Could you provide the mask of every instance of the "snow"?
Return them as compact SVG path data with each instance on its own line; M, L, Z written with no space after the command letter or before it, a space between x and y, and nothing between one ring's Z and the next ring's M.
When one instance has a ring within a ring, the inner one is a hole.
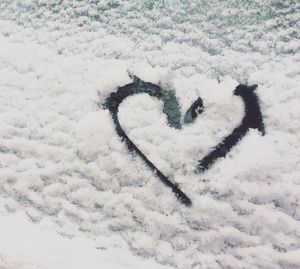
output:
M109 268L113 269L136 268L149 268L168 269L169 267L160 265L151 260L146 260L133 256L128 250L122 249L116 249L112 248L109 250L96 249L93 241L83 236L78 236L74 238L70 239L63 237L55 232L51 227L51 223L44 221L38 225L30 222L24 212L19 212L5 217L1 217L0 222L0 235L1 239L0 246L0 268L7 269L20 268L18 269L35 268L55 268L60 269L71 268L75 269L90 268Z
M299 3L292 1L265 0L261 1L159 1L54 1L35 0L15 1L0 1L0 265L5 268L93 268L101 265L105 268L245 268L298 268L300 263L300 186L300 90ZM131 82L130 73L175 92L183 114L200 95L203 100L205 110L194 123L177 130L167 126L161 102L143 94L130 97L121 104L119 116L122 126L128 135L161 171L179 184L182 189L194 201L191 208L184 207L139 158L130 154L115 132L111 117L102 105L108 95L118 87ZM231 94L238 83L256 84L266 131L265 137L253 130L227 155L202 175L195 174L196 163L237 126L243 117L243 105L239 97Z

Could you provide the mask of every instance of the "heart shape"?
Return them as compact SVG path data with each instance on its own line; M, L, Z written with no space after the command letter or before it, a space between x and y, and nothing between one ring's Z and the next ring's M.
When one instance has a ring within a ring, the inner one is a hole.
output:
M129 96L141 93L145 93L162 100L164 105L163 112L167 115L167 119L170 126L179 129L181 128L181 116L179 104L173 91L164 90L160 86L144 81L133 75L133 82L124 86L120 87L106 99L104 106L109 109L111 115L115 125L117 133L127 145L129 151L134 152L141 157L144 161L166 186L171 188L180 202L187 206L191 206L192 202L188 196L179 188L178 184L172 182L155 166L129 138L121 127L118 116L118 109L123 100ZM237 144L242 137L244 137L250 128L257 129L264 135L265 131L261 112L257 95L254 92L258 85L248 86L239 84L234 91L234 95L240 96L244 102L245 114L239 126L237 127L217 145L211 151L211 152L201 159L197 167L197 172L202 173L215 163L218 158L223 157ZM197 116L203 112L204 108L202 100L200 96L191 106L187 111L184 118L184 123L191 123L195 120Z

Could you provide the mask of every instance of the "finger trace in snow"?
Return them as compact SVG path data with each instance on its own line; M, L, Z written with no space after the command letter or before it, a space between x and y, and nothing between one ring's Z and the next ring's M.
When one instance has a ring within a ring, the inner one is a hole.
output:
M163 111L167 116L168 124L172 127L181 128L181 115L179 106L174 93L163 89L160 86L145 82L141 80L137 77L133 77L133 82L124 86L119 87L117 91L112 93L106 100L104 106L109 109L115 125L117 134L126 142L129 151L134 151L150 168L160 179L167 187L171 188L180 202L187 206L192 206L192 201L187 196L179 187L177 183L173 183L155 166L129 138L124 131L121 126L118 118L119 106L126 97L141 93L146 93L154 97L162 99L164 107ZM234 129L232 133L225 138L207 155L199 161L198 170L201 173L208 169L218 158L223 157L240 141L242 137L246 135L250 128L257 129L264 135L265 131L264 127L258 99L254 92L257 86L257 85L248 87L248 86L240 84L235 89L234 94L241 97L245 104L245 115L240 125ZM199 114L203 112L203 103L200 96L187 111L184 118L186 122L190 123L194 121Z

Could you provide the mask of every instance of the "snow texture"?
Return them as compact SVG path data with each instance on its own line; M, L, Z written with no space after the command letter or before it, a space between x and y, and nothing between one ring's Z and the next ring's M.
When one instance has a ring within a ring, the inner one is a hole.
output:
M79 268L83 261L90 261L88 268L99 268L100 263L106 268L125 268L123 254L130 260L128 268L141 268L140 259L153 268L203 269L240 268L300 268L300 55L300 3L296 1L262 0L237 1L233 0L192 1L52 0L1 0L0 5L0 166L0 268ZM183 113L201 96L205 109L195 122L179 130L169 127L162 111L162 102L145 94L129 97L120 105L119 118L123 128L134 142L159 169L182 189L193 200L193 206L188 208L181 205L169 189L164 186L139 158L130 154L116 133L109 112L101 107L106 98L120 86L131 83L130 73L175 92ZM203 174L194 173L198 160L205 155L238 125L243 117L243 102L232 92L239 83L251 85L256 84L266 131L265 136L252 129L225 158L219 160ZM60 260L47 243L55 245L67 255ZM40 253L31 243L45 235ZM12 235L6 238L5 229ZM82 260L77 257L82 250ZM51 227L44 230L44 223Z
M73 239L64 238L56 233L51 227L51 222L43 221L38 225L30 222L24 212L19 212L6 217L2 217L0 221L0 234L1 238L0 247L1 254L0 259L0 269L11 268L27 269L34 268L38 269L45 268L53 269L54 268L61 269L70 268L74 269L93 268L128 269L141 268L152 269L150 268L165 269L171 269L171 267L163 266L158 264L153 261L135 257L127 251L114 248L107 250L96 249L93 242L83 236L79 236ZM6 260L5 262L3 256L7 260L13 260L9 266ZM20 223L22 223L22 229L20 229Z

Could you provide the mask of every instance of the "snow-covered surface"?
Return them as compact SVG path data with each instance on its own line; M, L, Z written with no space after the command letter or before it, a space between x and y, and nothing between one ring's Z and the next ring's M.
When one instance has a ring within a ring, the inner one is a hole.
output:
M125 269L138 268L147 268L170 269L170 267L160 265L151 260L145 260L141 258L133 256L128 250L112 248L109 250L96 249L93 241L81 236L71 239L65 238L55 232L51 227L51 223L44 221L37 225L29 221L24 211L0 218L0 269L11 268L25 269L28 268L47 268L51 269L55 268L60 269L70 268L74 269L97 268Z
M88 268L99 268L99 262L105 268L124 268L123 250L127 253L130 268L140 268L140 258L154 268L165 265L176 268L299 268L300 260L300 48L299 36L300 22L299 2L269 0L261 1L122 1L36 0L18 1L5 0L0 2L0 208L1 219L0 268L78 268L86 261L90 261ZM179 203L169 189L165 188L139 158L132 156L116 134L109 113L98 106L118 87L131 81L128 72L175 91L183 112L201 95L206 110L196 122L178 131L167 126L161 103L143 94L129 98L120 107L120 122L131 138L160 169L178 183L194 202L192 208L186 208ZM225 159L219 161L203 175L197 175L194 170L198 161L239 123L243 115L242 101L231 93L239 82L259 85L257 92L260 99L266 130L265 137L253 130L230 153ZM32 242L41 242L40 253ZM57 252L46 245L57 246ZM77 256L82 252L86 252L82 259ZM50 227L44 228L45 221Z

